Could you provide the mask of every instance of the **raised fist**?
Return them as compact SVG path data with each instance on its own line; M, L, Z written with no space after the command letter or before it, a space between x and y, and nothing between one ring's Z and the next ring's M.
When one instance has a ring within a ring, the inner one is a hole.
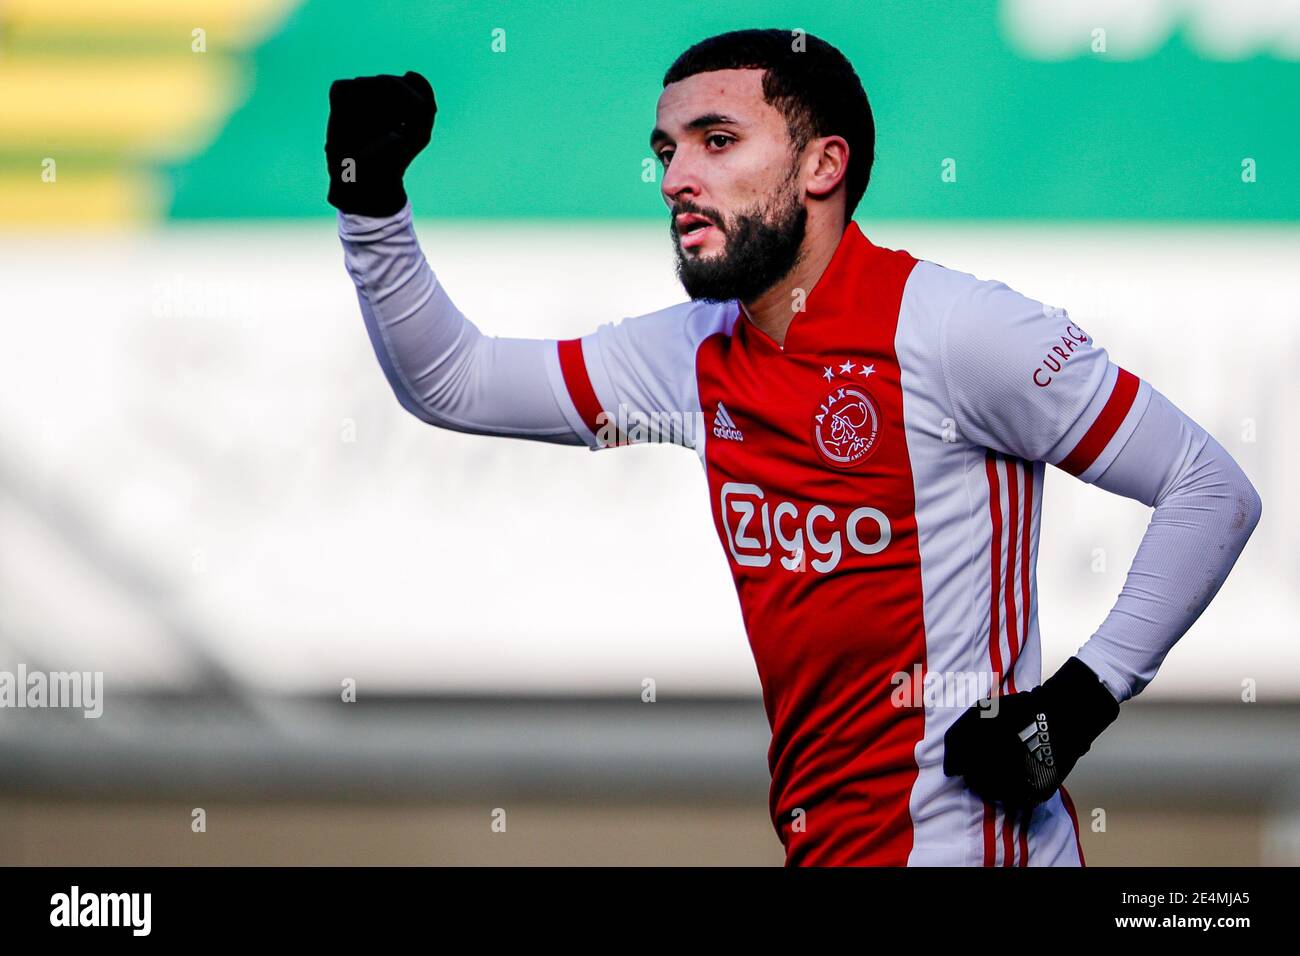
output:
M336 80L329 90L330 109L325 147L330 183L327 201L342 212L384 217L400 211L407 201L402 178L411 161L429 143L437 109L433 90L425 76L410 70L402 76L382 75Z

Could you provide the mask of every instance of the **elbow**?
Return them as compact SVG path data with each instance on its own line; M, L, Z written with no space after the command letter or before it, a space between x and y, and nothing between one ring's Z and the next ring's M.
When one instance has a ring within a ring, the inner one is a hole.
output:
M1235 508L1233 520L1233 527L1242 531L1247 538L1251 535L1258 524L1262 514L1262 500L1254 486L1249 480L1243 478L1243 482L1238 488L1235 498Z
M1232 503L1229 521L1229 527L1234 534L1239 535L1243 544L1251 535L1259 523L1262 515L1262 499L1254 485L1238 464L1234 461L1230 470L1231 477L1227 484Z
M1228 524L1232 534L1239 535L1242 545L1249 538L1261 520L1262 512L1262 499L1256 488L1237 461L1211 439L1222 462L1220 482L1224 497L1231 501L1228 513Z

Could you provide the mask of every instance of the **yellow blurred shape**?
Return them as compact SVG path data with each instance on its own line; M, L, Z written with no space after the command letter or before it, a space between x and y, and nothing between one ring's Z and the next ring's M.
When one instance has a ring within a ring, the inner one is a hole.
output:
M37 148L57 157L57 145L66 144L81 149L102 149L155 158L181 157L205 145L204 138L214 134L233 106L238 84L232 66L220 58L188 54L175 56L135 58L41 56L0 59L0 140L8 151Z
M157 33L177 32L186 51L190 48L191 31L197 27L206 30L209 49L247 44L263 35L286 14L299 4L299 0L113 0L8 0L0 5L0 20L11 34L41 33L138 35L142 32Z
M274 30L300 0L0 0L0 32L11 52L0 58L0 148L12 161L0 175L0 222L48 225L129 222L159 215L163 208L161 179L146 168L152 162L183 159L206 147L245 92L239 61L216 51L240 51ZM60 165L56 183L41 182L40 163L48 157ZM193 50L194 30L204 30L204 53ZM86 172L87 157L99 156L94 174Z
M54 183L42 182L40 166L34 166L29 174L19 174L9 169L0 174L0 193L4 198L0 222L7 226L12 225L62 227L70 224L87 225L118 224L152 218L160 214L162 199L155 177L142 173L113 172L73 173L60 170Z

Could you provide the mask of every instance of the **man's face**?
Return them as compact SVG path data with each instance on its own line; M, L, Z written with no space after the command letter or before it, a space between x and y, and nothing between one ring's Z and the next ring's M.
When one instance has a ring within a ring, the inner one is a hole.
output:
M679 278L691 299L751 301L778 283L797 262L804 235L806 218L799 157L795 157L785 117L762 98L762 69L703 72L669 85L659 97L656 126L650 146L665 167L661 188L671 214L670 230L674 240Z

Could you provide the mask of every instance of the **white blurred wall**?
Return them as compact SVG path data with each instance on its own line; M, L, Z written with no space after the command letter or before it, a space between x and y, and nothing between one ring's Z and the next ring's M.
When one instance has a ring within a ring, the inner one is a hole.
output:
M264 690L333 693L347 676L368 690L623 691L652 676L662 692L758 692L733 586L712 523L702 470L691 451L671 446L599 451L439 432L400 409L372 356L331 221L273 227L185 226L150 232L0 238L4 278L0 388L0 665L103 670L111 688L174 686L213 668ZM1263 520L1231 578L1143 696L1239 697L1242 680L1257 680L1261 699L1300 698L1300 648L1296 639L1299 513L1290 493L1299 472L1300 232L1290 227L923 226L863 223L873 241L1007 284L1068 310L1120 364L1147 379L1211 431L1240 462L1264 498ZM488 334L565 338L681 300L664 227L587 225L492 226L420 224L423 247L458 306ZM1049 468L1038 574L1046 670L1073 652L1108 613L1151 512Z

